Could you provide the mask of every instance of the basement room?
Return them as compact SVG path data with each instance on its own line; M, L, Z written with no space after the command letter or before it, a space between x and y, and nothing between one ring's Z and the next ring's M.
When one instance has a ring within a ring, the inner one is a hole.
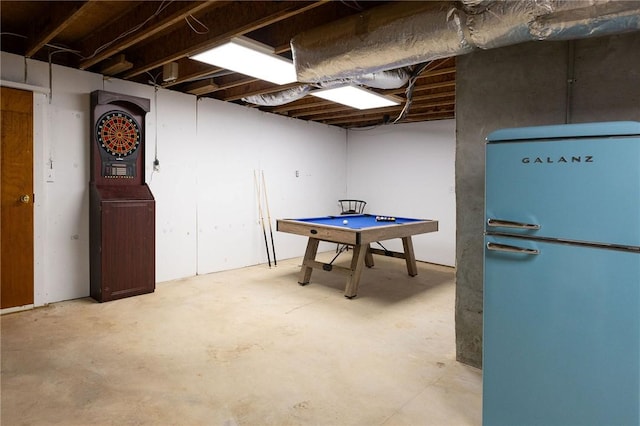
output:
M622 425L640 425L640 54L640 2L624 0L294 1L1 1L0 8L1 194L0 263L1 423L8 425L381 425Z

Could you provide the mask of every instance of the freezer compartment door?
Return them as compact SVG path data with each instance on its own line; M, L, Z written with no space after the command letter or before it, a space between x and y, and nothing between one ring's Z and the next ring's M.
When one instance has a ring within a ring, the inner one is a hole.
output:
M532 241L516 238L486 237L485 243L484 288L483 389L483 425L639 425L640 418L640 253Z
M640 247L640 137L614 137L610 138L583 138L542 141L502 141L486 144L486 228L488 232L512 233L595 243L614 244L636 247Z

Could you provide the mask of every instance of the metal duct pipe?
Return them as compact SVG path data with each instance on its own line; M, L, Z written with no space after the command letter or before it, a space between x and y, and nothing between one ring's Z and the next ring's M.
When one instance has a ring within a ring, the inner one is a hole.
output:
M310 85L302 85L292 88L274 93L250 96L242 98L242 101L263 106L276 106L286 104L302 98L310 91Z
M535 40L530 32L529 27L536 17L550 12L547 0L541 1L495 1L488 3L484 3L474 8L467 8L468 13L466 21L472 44L482 49L490 49ZM480 13L473 13L479 9Z
M640 1L618 0L526 0L516 1L494 0L461 0L457 2L395 2L366 11L358 15L302 33L292 39L291 44L298 81L316 83L340 79L352 79L356 76L415 65L435 59L465 54L476 48L488 49L535 40L568 40L640 30Z
M318 88L329 88L351 84L357 84L380 89L393 89L402 87L407 83L410 77L409 72L402 68L397 70L393 70L367 74L350 79L334 80L315 84ZM311 86L307 85L303 85L275 93L250 96L241 99L245 102L263 106L276 106L281 105L295 101L303 97L311 90Z
M374 88L383 89L394 89L402 87L408 82L410 75L405 68L400 68L395 70L382 71L374 73L370 73L358 76L353 79L353 83L363 85Z
M440 58L458 55L473 50L464 34L460 14L452 2L394 2L300 34L292 39L291 44L298 80L302 82L319 82L350 78L361 75L399 68Z
M485 1L463 0L468 15L466 22L473 45L483 49L487 49L536 40L570 40L637 30L640 29L640 3L635 1L605 0L539 0L517 1Z
M552 0L551 5L552 12L537 18L531 25L531 33L537 40L569 40L627 32L640 30L640 1L614 1L604 0L568 1Z
M354 78L335 79L327 81L318 82L313 85L322 88L330 88L353 84L362 85L374 88L385 89L393 89L403 87L409 80L410 74L405 68L400 68L396 70L383 71L365 74L353 77Z

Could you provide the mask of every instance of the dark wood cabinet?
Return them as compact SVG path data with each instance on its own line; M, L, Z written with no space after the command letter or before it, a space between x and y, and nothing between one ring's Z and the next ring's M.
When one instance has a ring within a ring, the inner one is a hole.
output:
M91 297L100 302L108 301L153 292L155 288L155 201L147 185L110 187L91 185L90 215L91 229L90 246L91 270Z
M96 301L103 302L153 292L155 288L155 200L144 179L145 161L145 114L150 110L150 101L146 99L104 91L91 92L91 111L90 118L92 125L90 144L91 169L90 182L90 294Z

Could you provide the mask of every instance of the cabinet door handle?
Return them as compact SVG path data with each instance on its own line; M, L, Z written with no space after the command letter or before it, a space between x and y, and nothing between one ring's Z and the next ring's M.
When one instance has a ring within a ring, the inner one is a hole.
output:
M539 254L539 250L535 249L531 249L514 246L489 242L487 245L487 249L489 250L503 252L524 254L535 255Z
M540 229L540 225L536 224L531 224L519 222L503 220L499 219L489 218L487 221L487 225L491 227L501 227L523 229L531 229L536 230Z

